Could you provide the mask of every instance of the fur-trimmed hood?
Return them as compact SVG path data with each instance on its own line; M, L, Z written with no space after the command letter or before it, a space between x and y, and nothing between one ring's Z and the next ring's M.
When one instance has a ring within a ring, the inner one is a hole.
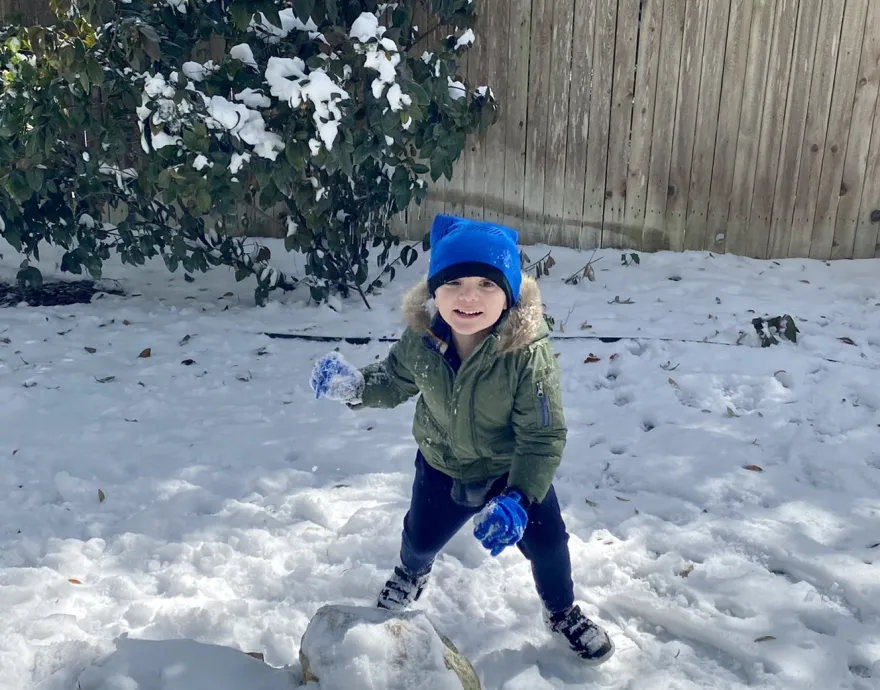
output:
M495 334L498 339L496 351L498 355L523 349L548 333L540 291L537 281L527 274L523 274L519 300L508 312L496 329ZM402 307L406 325L412 330L419 333L427 332L437 312L430 295L427 280L422 280L407 292L404 298Z

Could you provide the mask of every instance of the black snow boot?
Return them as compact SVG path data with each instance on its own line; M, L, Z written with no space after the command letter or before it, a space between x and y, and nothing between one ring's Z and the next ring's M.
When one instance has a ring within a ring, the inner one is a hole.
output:
M428 580L428 574L417 576L412 575L401 566L396 566L391 578L386 583L379 594L377 607L395 611L403 610L419 598Z
M597 665L602 663L612 656L615 650L613 642L605 631L584 615L576 604L566 609L546 616L548 626L552 632L564 638L569 648L581 658L590 664Z

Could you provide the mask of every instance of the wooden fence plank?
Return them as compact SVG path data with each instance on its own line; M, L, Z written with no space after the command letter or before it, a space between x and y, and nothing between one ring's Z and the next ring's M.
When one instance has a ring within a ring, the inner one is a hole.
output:
M650 170L651 151L661 47L664 0L645 0L642 7L641 29L639 34L638 63L636 74L628 170L623 190L625 197L625 212L621 224L630 230L633 236L640 235L644 224L648 178ZM664 65L665 71L671 70L671 65Z
M466 145L466 156L457 164L462 168L463 176L462 200L463 204L462 214L466 217L482 221L484 217L484 204L492 197L487 184L486 138L476 133L468 137ZM482 85L491 84L494 92L496 85L490 79L488 63L491 53L486 44L494 37L498 36L497 28L494 24L492 14L487 14L487 10L491 13L493 2L485 0L479 7L479 12L474 28L476 39L467 52L467 64L466 75L469 86L474 89ZM500 167L503 177L503 159L491 161Z
M840 39L840 50L838 55L819 186L809 254L811 258L826 259L831 258L834 233L844 165L853 113L855 92L863 42L868 0L847 0Z
M566 157L570 107L569 100L572 75L572 33L574 17L574 0L553 0L553 25L550 54L551 64L549 99L547 106L549 113L546 166L544 185L544 221L545 225L544 242L557 245L563 234L563 214L566 179Z
M879 99L874 115L873 130L860 206L853 253L853 258L863 258L880 257L880 237L878 233L880 229L880 222L872 221L872 214L880 210L880 101Z
M722 78L724 73L726 40L730 10L730 0L708 0L706 35L701 76L692 170L688 189L687 220L684 242L684 250L700 250L710 247L707 243L707 224L717 128L721 104Z
M415 212L409 215L407 226L415 235L410 239L419 239L429 232L435 216L446 212L445 194L448 180L443 175L434 183L428 174L425 179L429 184L427 198ZM429 0L422 0L414 5L413 20L413 25L417 27L420 35L425 37L425 50L429 50L441 31L440 27L435 28L433 19L428 6Z
M603 245L603 222L606 188L605 184L609 152L608 141L611 123L611 101L613 84L617 13L617 0L597 3L596 13L596 28L594 48L592 89L590 105L588 156L585 184L583 219L579 248L596 248Z
M775 189L779 166L781 144L792 64L799 0L781 0L777 12L772 40L767 82L760 132L753 192L744 252L749 257L766 258L768 247Z
M753 4L753 0L732 0L728 28L721 102L715 147L709 205L704 246L710 250L723 251L734 172L736 145L743 98L743 88L747 59Z
M524 207L527 108L529 87L529 67L531 20L531 0L501 0L509 3L509 44L506 67L507 87L507 99L502 112L506 122L504 156L503 221L505 225L519 227ZM489 156L493 157L501 153L489 152Z
M563 202L564 229L562 238L566 246L580 247L580 232L584 203L588 149L593 70L593 56L596 22L596 3L592 0L575 0L573 29L571 89L569 99L569 129L566 146L565 188Z
M870 2L868 10L863 45L846 156L843 171L832 250L832 260L853 257L862 193L866 179L866 171L873 127L875 109L880 91L880 2Z
M511 106L508 76L508 59L510 28L510 2L506 0L485 0L482 20L485 26L485 40L478 59L485 67L485 77L480 85L488 83L499 105L499 119L488 131L482 146L481 156L485 179L483 183L485 194L481 218L491 222L504 223L503 201L505 190L505 149L508 125L511 121L507 111ZM481 184L475 179L469 177L468 183ZM471 169L478 175L480 166L476 165ZM476 61L472 55L471 66Z
M638 241L631 233L627 233L624 223L630 127L633 104L635 67L637 52L637 39L639 19L639 0L618 0L617 25L614 54L614 79L612 91L612 103L605 188L607 193L603 216L602 247L616 248L637 245Z
M669 183L681 59L686 0L666 0L664 7L660 64L666 66L659 75L655 107L651 158L644 226L640 244L643 251L654 251L669 248L669 239L665 230L665 221L669 190Z
M789 257L808 257L810 246L825 145L837 57L842 26L844 3L826 0L823 4L815 59L816 65L811 86L803 148L798 175L797 189L788 254Z
M524 212L520 227L523 240L528 243L538 243L544 239L544 187L548 133L550 119L548 105L550 86L550 43L552 32L552 0L532 0L531 40L529 63L528 108L526 127L526 158L524 200Z
M672 162L670 170L669 187L670 194L667 203L665 224L670 250L681 251L684 247L687 218L688 197L693 161L705 35L708 4L707 0L688 0L685 12L682 55L680 70L673 142Z
M468 156L469 142L466 142L458 160L454 163L452 178L446 181L445 200L445 213L460 217L465 216L465 178L468 168ZM458 73L453 79L460 77L464 79L468 75L469 51L459 58ZM449 35L449 31L443 31L444 34Z
M737 141L733 183L724 248L726 252L742 255L747 253L748 237L748 225L753 196L761 124L765 99L772 36L776 17L774 0L755 0L752 22L743 99Z
M784 120L781 149L774 194L770 231L767 254L768 258L782 258L788 255L792 227L791 225L797 190L797 171L801 163L811 83L813 78L822 2L817 0L801 2L799 9L787 104ZM824 0L831 3L837 0Z

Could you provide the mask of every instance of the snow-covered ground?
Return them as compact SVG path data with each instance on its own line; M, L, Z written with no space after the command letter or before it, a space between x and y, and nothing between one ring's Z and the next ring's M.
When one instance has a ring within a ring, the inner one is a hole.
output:
M601 668L586 668L557 647L544 629L528 566L514 548L493 560L465 528L439 559L430 588L418 605L474 664L486 688L504 690L601 687L636 690L880 688L880 261L764 262L704 253L642 255L641 265L621 266L619 252L599 252L595 283L564 284L591 254L553 249L557 264L541 283L548 312L553 316L571 436L556 484L570 532L577 594L588 613L610 628L619 651ZM105 272L130 294L70 308L0 308L0 688L174 689L289 688L299 674L298 647L311 615L324 603L371 604L395 560L412 477L411 403L397 410L353 412L329 401L315 401L307 382L313 360L335 344L268 339L262 331L387 336L400 335L399 295L426 268L422 259L365 308L358 298L318 309L297 292L262 309L252 306L252 285L221 269L188 283L155 264L138 270L112 263ZM751 318L787 314L796 317L800 342L760 349ZM388 344L339 345L349 360L363 365L382 356ZM11 279L20 260L3 246L0 277ZM617 342L563 339L584 335L629 337ZM117 649L117 656L101 667L92 662ZM286 268L297 262L273 244ZM265 664L240 652L263 652ZM49 274L57 253L41 264Z

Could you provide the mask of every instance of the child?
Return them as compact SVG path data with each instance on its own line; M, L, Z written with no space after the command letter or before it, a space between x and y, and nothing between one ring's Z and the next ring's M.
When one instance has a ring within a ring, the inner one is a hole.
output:
M419 394L412 430L418 447L410 509L404 518L400 562L378 597L378 606L394 610L405 608L420 597L437 554L470 518L475 516L474 535L493 556L514 544L529 561L550 630L561 636L575 653L591 663L603 663L615 650L608 634L585 616L574 602L568 537L552 482L564 449L567 431L562 408L558 365L553 354L537 282L521 272L517 233L505 227L441 215L436 218L431 231L432 246L428 279L412 289L403 301L407 328L386 359L357 370L335 352L317 361L310 382L317 396L341 401L353 408L392 408ZM427 307L432 297L438 313L432 316Z

